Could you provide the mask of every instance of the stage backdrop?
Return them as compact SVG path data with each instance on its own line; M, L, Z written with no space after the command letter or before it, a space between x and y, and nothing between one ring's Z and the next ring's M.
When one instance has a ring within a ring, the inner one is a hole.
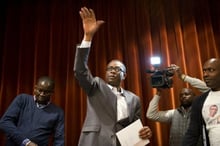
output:
M127 78L123 84L124 88L132 91L140 97L143 109L142 116L144 125L149 125L153 132L153 136L150 140L149 146L167 146L169 137L169 124L163 124L151 121L146 119L145 115L149 102L152 98L155 92L150 83L150 74L145 73L147 69L151 69L150 60L150 56L161 56L162 60L160 67L162 69L173 63L179 65L186 74L202 79L202 64L208 59L214 57L219 57L220 49L220 0L123 0L12 0L2 0L0 6L0 97L0 118L17 94L22 93L27 93L32 94L34 85L38 77L44 75L49 75L56 81L55 94L53 97L53 102L65 110L65 136L66 146L76 146L80 133L81 128L86 114L86 96L79 86L73 74L73 64L76 44L80 43L83 37L82 24L79 15L79 11L81 7L86 6L94 9L98 19L102 19L106 22L95 36L92 45L89 61L89 66L93 74L104 78L106 65L109 60L116 58L121 60L127 65ZM178 93L182 87L188 87L189 85L179 80L175 74L173 80L173 88L169 89L164 89L163 96L160 101L160 110L164 110L179 107ZM1 133L0 140L0 145L3 145L5 137ZM196 89L195 93L200 94Z

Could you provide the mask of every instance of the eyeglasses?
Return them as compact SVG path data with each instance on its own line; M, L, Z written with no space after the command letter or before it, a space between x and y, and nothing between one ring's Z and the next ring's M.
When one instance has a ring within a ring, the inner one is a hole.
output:
M113 71L113 70L118 73L119 72L124 72L123 69L122 69L119 67L118 66L114 67L110 66L111 67L107 67L106 71Z

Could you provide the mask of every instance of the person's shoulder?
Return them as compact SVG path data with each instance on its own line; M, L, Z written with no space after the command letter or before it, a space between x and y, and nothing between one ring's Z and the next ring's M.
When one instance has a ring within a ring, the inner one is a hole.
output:
M15 103L19 105L27 105L25 104L29 103L33 101L33 96L25 93L20 93L22 94L19 94L13 99L12 103L14 103L15 105Z
M201 94L197 96L196 97L194 101L195 102L197 102L204 101L208 95L210 91L208 91L206 92Z
M129 95L139 99L139 96L138 96L134 93L131 91L123 89L123 91L125 95Z
M95 76L93 79L93 84L97 84L99 86L107 85L106 81L100 77L99 76Z
M104 81L101 77L95 76L94 79L96 82L102 82L106 84L105 79Z
M202 108L203 105L210 91L208 91L196 97L192 104L192 107L197 107Z
M18 99L32 99L33 97L34 96L26 93L21 93L17 95L16 98L16 99L20 98Z

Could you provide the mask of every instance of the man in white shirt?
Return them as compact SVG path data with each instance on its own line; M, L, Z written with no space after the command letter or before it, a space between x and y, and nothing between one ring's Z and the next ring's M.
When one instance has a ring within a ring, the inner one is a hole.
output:
M218 58L212 58L208 60L207 60L203 66L203 77L206 84L211 90L207 92L206 92L197 98L196 99L192 104L191 119L189 127L184 137L183 141L182 146L194 146L197 141L198 141L199 135L203 134L203 139L204 145L209 146L219 146L220 144L220 125L217 121L220 114L219 110L218 110L214 116L215 117L210 117L210 107L214 105L215 105L219 108L220 108L220 59Z

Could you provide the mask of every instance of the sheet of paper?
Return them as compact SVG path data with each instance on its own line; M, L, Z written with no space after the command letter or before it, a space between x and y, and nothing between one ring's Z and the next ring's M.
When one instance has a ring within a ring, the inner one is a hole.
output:
M117 132L116 134L118 138L120 143L121 143L121 146L144 146L149 143L151 142L147 139L148 140L143 140L139 138L139 131L143 126L139 118L138 120L137 120L125 128Z

